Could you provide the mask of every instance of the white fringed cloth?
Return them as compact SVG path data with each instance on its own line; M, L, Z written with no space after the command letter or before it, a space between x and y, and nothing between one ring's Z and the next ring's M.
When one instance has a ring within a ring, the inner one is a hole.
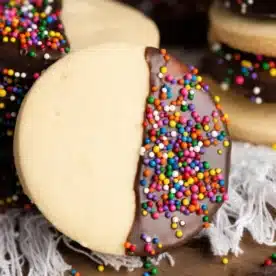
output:
M272 246L276 245L275 239L276 221L270 211L276 209L276 151L269 148L234 142L232 152L232 162L229 191L229 199L218 212L211 227L200 234L209 237L214 255L225 256L230 253L237 256L243 253L240 242L246 230L257 243ZM13 210L0 217L0 276L23 276L23 268L27 263L29 268L28 276L58 276L63 275L72 268L63 259L57 248L58 244L61 240L71 249L85 255L96 263L112 266L117 270L124 267L130 271L143 265L141 259L136 257L123 258L105 255L94 252L88 253L75 246L73 242L52 229L51 225L40 214L30 214L22 215L21 210ZM151 261L157 265L162 259L167 259L170 265L174 265L174 261L170 254L166 253Z

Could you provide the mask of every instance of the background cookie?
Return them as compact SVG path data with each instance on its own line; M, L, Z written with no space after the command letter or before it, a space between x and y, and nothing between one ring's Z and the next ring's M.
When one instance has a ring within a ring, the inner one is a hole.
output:
M276 138L275 119L276 121L276 103L265 104L257 105L252 103L242 96L237 93L230 90L228 91L224 91L220 88L219 84L212 80L210 77L204 76L205 81L210 85L210 89L211 93L220 97L222 106L225 111L229 116L230 120L229 127L230 134L233 139L249 142L255 144L265 144L269 146L275 144Z
M63 8L61 16L73 51L88 47L95 44L99 44L105 42L123 42L136 43L147 46L159 47L159 32L154 22L135 9L127 5L110 0L77 0L63 0Z
M13 162L12 146L13 138L13 132L19 107L25 95L32 85L46 68L70 51L70 43L66 36L67 31L72 41L74 50L94 44L106 41L119 40L123 41L136 42L147 45L159 46L159 34L155 24L141 13L125 5L106 0L80 1L65 0L45 1L19 1L15 2L10 0L0 4L1 34L2 39L0 45L1 52L0 77L0 145L1 150L0 161L0 208L8 206L21 207L29 202L23 195L16 175L16 171ZM60 19L60 13L64 17L64 21ZM15 20L11 26L9 20ZM139 25L140 31L135 31Z
M16 128L14 153L20 178L30 197L46 217L62 232L85 247L100 252L121 255L154 255L176 245L184 243L204 227L208 227L212 216L227 197L227 190L230 155L230 142L225 124L227 118L212 100L208 92L203 91L204 86L196 68L186 66L168 55L165 50L131 45L111 43L72 53L51 67L35 84L23 103Z
M265 103L272 103L276 102L276 96L275 92L276 86L276 58L247 53L237 49L234 49L225 44L219 42L215 39L215 35L212 35L212 43L210 40L210 50L207 52L202 60L202 66L201 70L212 77L220 86L222 90L228 90L232 88L231 92L235 92L245 96L253 103L260 104Z
M70 47L63 28L59 15L60 1L39 2L29 1L6 1L0 4L0 34L1 36L0 49L1 60L0 65L0 169L0 211L9 207L23 207L28 201L22 194L22 190L18 182L14 165L12 148L14 128L18 111L23 98L37 78L41 75L42 71L64 55L69 52Z
M219 42L224 43L233 48L242 50L246 52L263 55L269 56L276 57L276 50L275 46L276 40L276 31L275 26L276 22L273 20L264 20L260 21L239 16L227 10L222 8L218 3L214 3L210 10L210 21L211 29L214 33L216 37Z

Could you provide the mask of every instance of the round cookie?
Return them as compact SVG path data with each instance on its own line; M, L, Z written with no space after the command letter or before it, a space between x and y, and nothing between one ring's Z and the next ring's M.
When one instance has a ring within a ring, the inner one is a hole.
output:
M220 6L216 1L211 8L209 13L210 21L211 31L216 37L218 41L227 45L235 49L240 49L246 52L252 53L257 55L265 55L271 57L276 57L276 50L275 46L276 42L276 34L275 21L273 20L260 21L236 15Z
M159 47L159 32L154 22L135 9L127 5L110 0L63 0L63 7L61 17L65 27L66 33L68 37L73 51L88 47L95 44L99 44L105 42L125 42L144 45L147 46Z
M22 104L16 127L14 149L16 164L21 181L28 194L45 216L62 232L88 249L108 254L150 256L160 253L169 248L185 243L204 227L208 227L210 219L227 197L227 189L231 146L226 126L227 116L223 114L217 99L215 104L206 89L195 67L188 67L168 55L166 51L121 43L109 43L95 46L69 55L50 67L34 85Z
M12 145L14 128L18 110L22 100L32 85L45 69L65 54L69 52L71 44L67 39L66 34L72 39L73 50L105 41L119 40L148 45L159 46L159 33L153 22L137 11L127 6L109 1L84 1L80 0L76 1L67 0L35 1L29 0L16 2L8 0L0 4L1 32L2 39L0 45L1 50L0 75L0 150L0 179L1 183L0 192L0 209L8 206L18 207L27 206L28 201L23 194L17 178L13 160ZM136 26L140 26L141 32L136 32ZM10 26L10 18L16 23ZM65 24L60 18L60 13L64 18Z
M223 91L220 87L218 83L214 81L211 77L204 76L204 80L209 84L211 93L220 97L223 108L230 118L229 129L230 135L232 139L249 142L253 144L264 144L270 146L276 143L276 131L275 127L276 113L276 104L269 103L271 104L264 103L260 105L257 105L251 102L240 94L239 91L234 91L231 89L227 91Z
M267 0L220 0L221 4L227 9L230 9L231 11L240 15L247 16L254 18L261 19L267 19L271 18L275 19L276 17L276 6L274 2L275 1Z

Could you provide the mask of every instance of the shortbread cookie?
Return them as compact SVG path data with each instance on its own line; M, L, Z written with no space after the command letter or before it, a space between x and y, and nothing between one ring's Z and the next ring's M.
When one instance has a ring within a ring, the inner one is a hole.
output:
M255 20L237 15L227 10L222 7L216 2L212 7L210 11L211 38L213 33L218 41L227 45L235 49L240 49L240 50L258 55L265 55L269 57L276 57L276 50L275 46L276 42L276 35L275 20L265 20L261 21Z
M237 88L233 92L234 88L226 91L221 89L220 85L209 77L204 77L204 79L210 86L210 91L215 95L219 96L224 110L228 114L230 119L229 128L231 138L242 141L249 142L255 144L264 144L270 146L276 143L276 131L275 127L276 115L276 103L264 103L260 105L251 102L240 94L245 93Z
M63 5L60 0L39 1L29 0L19 1L8 0L0 4L0 12L1 26L0 30L2 39L0 43L1 54L0 73L0 153L0 179L1 183L0 190L0 206L22 206L22 192L15 173L12 151L13 132L19 107L23 98L35 81L47 67L69 52L69 43L64 32L66 32L72 41L73 50L106 41L126 41L145 45L159 46L159 34L155 24L141 13L125 5L106 0L77 0L64 0ZM62 13L63 20L59 19ZM139 26L139 32L137 32L137 26ZM27 202L24 197L23 203ZM62 5L64 10L60 10Z
M240 15L247 16L258 19L267 19L271 18L275 19L276 17L276 6L274 1L272 0L219 0L223 6L227 9L230 9L231 11Z
M63 8L61 16L70 41L72 50L78 50L96 44L107 42L126 42L148 46L159 47L159 32L154 22L145 16L140 12L129 6L110 0L63 0Z
M196 68L187 66L170 57L165 50L125 44L112 43L99 45L91 48L70 54L49 68L35 84L25 99L18 118L15 135L14 150L18 172L27 193L42 212L59 230L88 249L108 254L127 255L152 256L172 247L185 243L204 227L208 228L210 219L227 197L227 189L231 146L226 126L227 118L222 112L217 98L213 102Z
M0 162L0 210L9 206L22 206L27 202L22 194L16 175L13 160L12 144L13 142L13 134L18 110L23 98L37 78L41 75L42 71L69 52L69 43L66 37L62 23L60 19L60 1L27 1L6 1L0 5L0 32L1 36L0 47L1 62L0 63Z

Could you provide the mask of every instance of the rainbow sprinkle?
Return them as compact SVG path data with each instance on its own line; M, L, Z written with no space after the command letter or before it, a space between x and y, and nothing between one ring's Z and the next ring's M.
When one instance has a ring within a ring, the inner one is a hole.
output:
M225 91L229 90L231 87L242 88L247 92L248 96L253 103L260 104L266 101L271 101L275 100L273 82L276 77L276 59L271 57L246 53L236 49L233 49L224 44L216 42L211 45L211 50L213 54L210 58L213 66L210 66L210 62L206 60L206 71L210 68L211 76L216 80L220 82L221 89ZM273 89L273 91L269 87L270 85Z
M160 82L160 86L151 86L151 93L148 97L143 125L145 133L143 145L140 152L142 160L142 168L140 180L140 188L145 199L141 205L141 213L144 218L149 217L153 220L158 220L162 216L166 218L176 240L184 239L186 222L182 217L193 215L201 216L203 228L209 228L208 201L212 203L221 203L228 199L225 186L224 173L221 168L212 168L210 163L204 159L204 154L209 147L216 147L218 156L223 154L225 148L229 148L230 144L227 134L223 127L223 123L228 124L228 115L222 113L219 103L219 97L214 97L215 105L214 109L204 116L199 115L193 102L198 90L208 90L208 86L203 83L201 77L197 75L198 71L195 67L189 67L189 71L185 75L178 79L169 74L167 64L171 59L164 48L161 52L167 65L161 67L158 75ZM155 256L164 247L159 237L141 233L140 239L144 244L144 252L149 256ZM136 250L136 245L126 241L125 246L127 254L134 255ZM179 93L176 98L173 92L173 86L180 86Z

